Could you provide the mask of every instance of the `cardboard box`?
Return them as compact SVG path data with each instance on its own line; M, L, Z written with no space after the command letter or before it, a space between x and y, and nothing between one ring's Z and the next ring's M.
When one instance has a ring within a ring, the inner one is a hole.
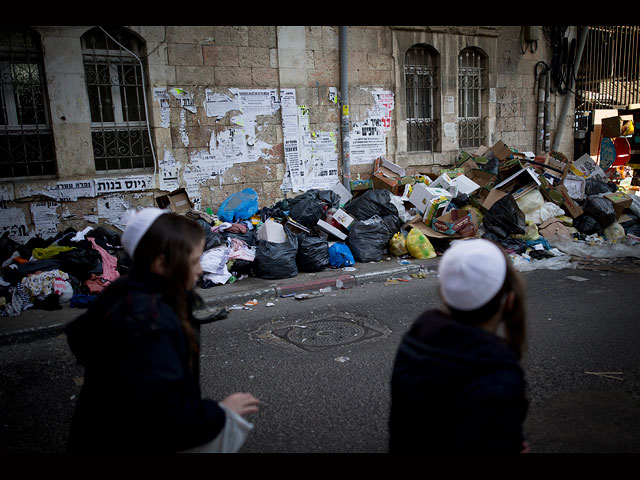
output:
M428 205L432 199L444 196L450 200L453 196L445 189L428 187L424 184L420 183L415 183L412 187L408 200L422 215L427 208Z
M585 197L586 180L584 177L580 177L572 175L568 175L562 182L568 192L570 197L576 200L583 200Z
M426 225L431 227L434 220L438 217L444 215L449 204L451 199L444 196L438 196L440 197L431 198L427 203L425 211L423 217L423 221Z
M263 224L258 230L256 235L257 239L267 241L273 243L284 243L286 240L286 236L283 225L271 219L267 219Z
M403 229L408 230L411 228L416 228L428 237L432 238L445 239L449 240L475 236L478 230L477 216L474 210L469 210L471 214L471 225L468 225L459 232L450 235L445 233L439 232L435 230L431 227L426 225L418 215L403 225Z
M375 162L373 175L372 179L374 188L390 190L395 195L401 195L402 190L406 184L411 184L415 182L414 178L406 175L406 170L381 157L379 157Z
M283 221L282 224L285 228L287 228L294 233L298 234L303 233L307 234L311 234L311 230L299 223L295 221L290 217L287 216Z
M470 210L455 209L442 216L438 217L433 221L431 226L435 231L449 235L452 235L458 233L466 227L472 224L472 214Z
M551 180L554 185L564 180L569 172L569 169L571 165L571 162L563 153L551 151L553 152L546 153L544 159L544 163L547 167L543 167L543 173Z
M169 210L176 213L183 213L187 212L193 208L193 205L188 196L184 188L180 188L166 195L156 197L156 203L159 208Z
M504 191L506 193L514 192L533 183L539 186L541 183L537 175L532 168L528 167L519 170L503 181L497 184L494 188Z
M624 211L626 209L630 208L633 202L633 198L623 192L613 192L615 193L605 194L604 197L608 199L613 203L614 209L616 213L616 221L620 218Z
M463 174L456 177L452 179L452 184L457 188L458 192L467 195L471 195L475 192L481 188L481 186L467 176Z
M492 154L501 161L505 160L511 156L512 156L514 152L501 140L491 147Z
M333 215L333 219L343 227L348 230L355 219L351 216L341 209L338 209Z
M567 214L573 218L576 218L584 213L582 209L570 196L568 191L563 184L561 184L554 186L549 183L542 174L539 178L541 182L539 189L543 196L548 200L564 209Z
M622 134L623 120L620 116L615 116L611 117L602 119L602 137L613 138L617 137Z
M352 181L350 183L350 189L352 192L355 191L363 191L373 189L373 184L372 180L368 179L364 180L360 180Z
M334 236L343 241L347 239L348 235L347 235L323 220L318 220L317 225L321 230L329 234Z

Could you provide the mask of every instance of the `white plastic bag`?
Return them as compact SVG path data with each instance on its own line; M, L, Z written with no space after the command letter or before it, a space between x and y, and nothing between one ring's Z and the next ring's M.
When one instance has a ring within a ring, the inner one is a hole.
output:
M236 412L219 403L220 407L225 410L226 416L225 426L221 432L211 441L207 443L182 452L183 453L237 453L244 443L249 433L253 428L253 424L249 422Z

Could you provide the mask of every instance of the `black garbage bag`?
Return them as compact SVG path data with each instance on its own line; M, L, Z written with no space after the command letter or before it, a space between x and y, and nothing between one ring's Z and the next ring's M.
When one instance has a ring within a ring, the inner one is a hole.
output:
M233 261L233 263L228 270L235 278L239 278L243 275L251 276L254 266L254 261L238 259Z
M396 215L387 215L382 217L382 220L388 230L392 236L396 233L401 232L402 228L402 222L400 218Z
M347 213L355 219L362 221L371 218L375 215L382 217L389 215L393 215L398 216L398 210L391 201L391 192L383 189L368 190L363 194L355 198L348 202L344 209Z
M573 220L573 226L581 233L586 235L590 235L596 233L602 235L603 229L599 222L595 218L590 215L584 213Z
M308 228L313 228L317 225L318 221L325 217L326 207L316 198L308 197L295 203L291 208L288 215L295 221Z
M625 229L625 234L628 235L632 235L638 237L640 237L640 224L635 224L630 225L626 228L622 227Z
M235 233L223 231L220 234L223 239L228 240L235 238L243 241L249 246L255 246L258 241L256 235L258 230L254 229L249 230L245 233Z
M495 233L487 232L481 236L484 239L490 240L501 245L506 251L518 254L522 254L526 251L528 247L526 241L522 239L513 238L509 236L502 238L498 237Z
M611 201L605 198L596 196L589 196L583 209L585 214L587 214L596 219L601 226L605 228L617 220L615 210Z
M585 186L585 195L588 196L594 195L611 193L616 192L618 187L612 182L606 182L592 177L586 179Z
M521 235L526 233L526 226L525 215L517 204L514 198L510 195L505 195L493 204L489 210L485 214L483 220L483 225L487 231L495 233L497 237L502 239L514 234Z
M257 240L255 257L254 262L254 274L260 278L267 279L277 279L294 277L298 274L298 270L296 261L298 246L298 240L296 236L285 228L286 241L282 243L276 243L263 240Z
M389 241L396 232L391 232L381 216L375 215L366 220L354 222L351 227L347 241L347 245L351 251L356 262L376 262L381 260L385 253Z
M297 266L300 271L309 272L318 272L329 266L329 246L328 241L321 237L302 234L298 236L299 246L297 256Z
M456 197L451 200L451 201L457 208L461 208L465 206L469 203L469 194L459 193Z
M14 253L18 251L21 245L17 242L8 236L10 232L6 231L0 238L0 263L2 263L10 258Z
M221 233L211 231L211 226L208 222L202 219L198 219L197 222L202 228L204 232L205 237L205 241L204 252L211 249L222 245L226 245L227 241L222 235Z

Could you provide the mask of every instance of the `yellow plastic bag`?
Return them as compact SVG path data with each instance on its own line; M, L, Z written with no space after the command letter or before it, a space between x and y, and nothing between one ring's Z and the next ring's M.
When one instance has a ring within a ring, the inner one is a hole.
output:
M405 238L402 233L398 232L391 238L388 245L389 251L391 254L398 257L409 253L407 247Z
M407 237L407 248L410 255L415 258L420 259L428 259L437 257L435 250L426 235L416 228L412 228Z

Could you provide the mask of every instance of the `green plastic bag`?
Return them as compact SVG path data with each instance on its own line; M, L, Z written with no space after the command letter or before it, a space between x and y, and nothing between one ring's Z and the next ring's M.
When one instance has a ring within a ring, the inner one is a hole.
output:
M436 257L436 253L434 248L426 235L416 228L412 228L407 237L407 248L410 255L417 259L428 259Z

